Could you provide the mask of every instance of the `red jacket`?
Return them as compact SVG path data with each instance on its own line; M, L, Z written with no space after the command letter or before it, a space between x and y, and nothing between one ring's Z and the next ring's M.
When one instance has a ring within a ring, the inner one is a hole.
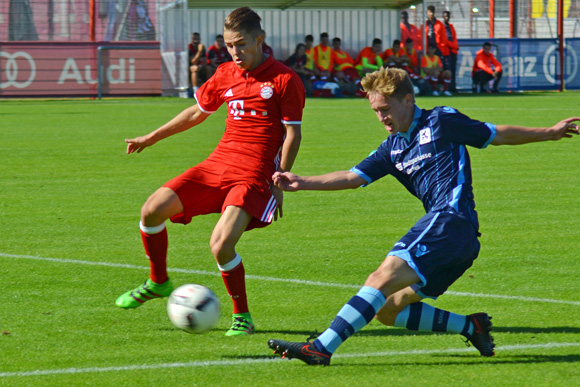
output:
M449 55L449 49L447 45L447 36L444 24L440 20L435 20L434 30L437 46L441 52L443 56ZM427 24L428 22L427 20L425 23L425 39L428 44L428 33L429 29Z
M472 74L478 70L482 70L492 75L493 71L502 71L501 63L496 59L492 53L489 53L487 56L484 52L482 48L477 53L474 60L474 66L473 64ZM492 70L492 65L494 66Z
M450 52L456 54L458 53L458 41L456 35L456 31L454 27L451 23L447 23L450 29L452 37L452 40L447 39L447 46ZM446 33L447 31L447 27L444 22L444 26L446 29Z
M407 39L408 38L412 39L414 44L413 48L416 50L422 50L423 43L420 29L414 25L409 23L410 29L407 28L405 24L401 22L400 24L401 34L401 47L403 47Z

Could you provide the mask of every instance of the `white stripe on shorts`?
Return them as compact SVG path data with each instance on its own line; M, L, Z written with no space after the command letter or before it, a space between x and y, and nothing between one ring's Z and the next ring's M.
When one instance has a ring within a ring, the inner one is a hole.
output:
M273 195L271 197L262 216L260 220L262 222L270 223L272 220L275 208L276 208L276 201Z

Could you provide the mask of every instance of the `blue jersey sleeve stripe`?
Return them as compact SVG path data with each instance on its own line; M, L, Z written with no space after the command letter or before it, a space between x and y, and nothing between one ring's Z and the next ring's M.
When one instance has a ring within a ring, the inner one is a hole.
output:
M363 188L374 181L367 175L356 167L354 167L350 169L350 172L352 172L358 175L364 179L366 182L367 180L367 184L362 185Z
M464 170L466 161L465 154L466 151L464 146L461 146L459 150L460 159L458 161L458 167L459 169L457 179L457 185L452 191L452 198L449 205L456 210L459 211L458 203L462 193L463 189L463 185L465 182L465 177Z
M489 123L485 123L486 126L490 129L491 133L490 137L487 141L482 147L482 148L486 148L494 139L496 135L496 125Z

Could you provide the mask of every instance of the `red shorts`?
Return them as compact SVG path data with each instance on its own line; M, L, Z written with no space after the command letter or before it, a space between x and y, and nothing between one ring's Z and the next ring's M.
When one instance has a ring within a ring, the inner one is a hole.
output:
M173 223L189 224L194 216L215 213L223 213L226 207L231 206L243 207L253 218L245 230L268 226L272 221L277 202L269 189L270 182L252 177L244 177L244 172L236 168L209 161L204 161L168 182L162 186L172 189L179 196L184 208L183 212L170 218Z

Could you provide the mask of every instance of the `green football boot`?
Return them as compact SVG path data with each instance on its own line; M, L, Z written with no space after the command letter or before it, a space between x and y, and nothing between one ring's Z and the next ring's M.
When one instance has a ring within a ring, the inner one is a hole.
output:
M137 308L149 300L157 298L161 298L169 296L173 290L172 282L168 279L164 284L157 284L150 279L147 279L144 284L121 295L116 301L116 305L122 308L128 309Z
M230 328L226 333L225 336L252 335L255 331L254 327L250 313L238 313L232 315L232 324Z

